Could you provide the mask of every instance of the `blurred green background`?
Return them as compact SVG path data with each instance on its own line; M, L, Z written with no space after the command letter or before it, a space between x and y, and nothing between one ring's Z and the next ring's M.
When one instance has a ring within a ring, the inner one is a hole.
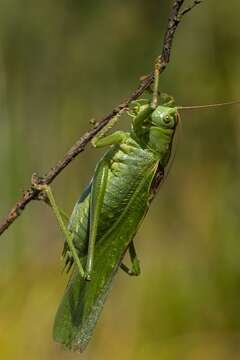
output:
M182 113L182 127L179 131L175 160L171 170L137 236L136 242L143 272L140 278L129 278L120 270L89 347L83 355L68 353L52 340L51 334L54 315L67 281L67 276L60 273L60 257L63 239L50 210L39 202L32 203L17 222L1 237L0 269L0 358L5 360L20 359L72 359L99 360L116 359L207 360L240 359L240 353L240 168L240 128L239 105L230 107ZM89 127L89 119L101 117L130 94L137 84L139 77L151 71L154 58L159 52L171 2L154 0L107 0L103 1L51 0L33 1L1 0L0 23L0 200L0 215L4 216L20 195L22 190L28 187L31 174L36 171L43 175ZM238 0L228 1L206 1L185 18L177 32L170 65L161 79L161 90L173 95L179 105L203 104L240 98L240 44L239 20L240 4ZM90 147L54 182L53 189L59 204L70 213L80 193L89 180L101 152ZM124 119L121 126L127 128L129 123Z

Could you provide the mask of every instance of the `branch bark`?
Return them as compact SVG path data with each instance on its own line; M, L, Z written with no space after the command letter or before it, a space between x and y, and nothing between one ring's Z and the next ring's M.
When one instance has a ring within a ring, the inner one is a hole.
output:
M51 184L56 177L82 152L91 140L110 120L121 112L128 108L132 101L138 99L143 93L152 83L154 79L154 74L153 72L142 80L137 88L124 102L117 106L108 114L98 121L94 127L83 135L69 150L65 155L54 167L49 170L45 176L37 179L41 184ZM186 0L174 0L171 8L167 26L164 37L163 45L161 53L159 56L160 60L160 74L164 71L170 61L171 52L173 40L178 26L184 15L201 2L198 0L194 0L192 6L189 7L182 11L181 10L185 1ZM2 222L0 226L0 235L4 233L8 228L21 214L24 209L32 200L39 199L41 196L41 191L35 188L31 187L25 191L19 200L9 212L8 214Z

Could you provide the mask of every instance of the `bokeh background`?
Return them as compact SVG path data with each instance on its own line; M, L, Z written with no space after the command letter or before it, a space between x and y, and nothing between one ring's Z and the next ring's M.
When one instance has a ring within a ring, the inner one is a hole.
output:
M109 359L218 360L240 358L240 143L240 107L236 106L182 113L182 127L179 131L174 164L137 236L136 242L143 271L139 278L129 278L120 270L89 347L84 354L69 353L53 342L51 332L55 312L67 282L67 276L61 274L60 255L64 239L49 208L38 202L32 203L17 222L0 238L0 358L5 360L20 359L43 360L66 359L105 360ZM130 94L137 84L139 77L151 71L154 58L159 52L171 2L155 0L100 0L84 1L70 0L34 1L0 0L0 215L4 216L25 189L33 172L44 174L90 126L89 119L101 117ZM161 78L161 90L173 95L179 105L203 104L240 98L240 44L239 20L240 4L238 0L228 1L206 1L185 18L177 32L170 65ZM101 151L92 149L90 145L52 185L58 204L70 213L80 193L89 180ZM130 124L125 118L120 126L126 129Z

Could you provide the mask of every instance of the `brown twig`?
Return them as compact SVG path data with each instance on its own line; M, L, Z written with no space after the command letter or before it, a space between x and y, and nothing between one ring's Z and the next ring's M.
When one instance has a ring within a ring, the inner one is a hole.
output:
M140 97L147 88L152 84L154 77L154 73L151 73L142 80L136 90L130 95L128 99L116 107L107 115L97 122L94 128L85 133L70 149L65 155L44 177L40 178L34 175L32 181L44 184L49 184L72 162L74 158L84 150L86 146L97 133L114 117L129 107L130 103ZM201 1L194 1L192 6L180 12L185 0L174 0L171 9L167 27L164 38L162 51L159 57L160 63L160 72L164 71L170 60L171 51L173 39L177 28L183 16ZM22 197L10 211L0 226L0 235L17 219L28 204L33 200L41 198L41 191L33 187L24 192Z
M190 6L185 9L180 13L180 17L184 16L186 14L192 10L195 6L199 5L202 1L203 0L194 0L191 6Z

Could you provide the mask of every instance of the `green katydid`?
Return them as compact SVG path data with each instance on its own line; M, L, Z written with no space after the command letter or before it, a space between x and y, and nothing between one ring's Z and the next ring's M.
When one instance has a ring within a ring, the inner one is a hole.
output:
M163 174L169 161L174 137L179 120L179 114L178 109L187 109L192 107L176 107L170 102L158 105L158 91L159 71L156 65L153 97L152 101L138 100L131 112L132 120L132 128L130 133L118 131L107 136L108 124L92 142L95 147L111 146L99 161L96 167L94 175L89 185L83 193L74 208L68 224L66 228L49 187L42 185L41 189L46 191L50 202L65 236L65 242L63 254L68 272L72 266L72 273L65 293L56 315L53 333L55 340L63 344L70 350L84 350L89 341L111 286L115 274L120 267L130 275L140 275L140 268L133 240L141 222L147 213L152 195L159 173ZM123 263L123 258L128 250L132 264L131 270Z

